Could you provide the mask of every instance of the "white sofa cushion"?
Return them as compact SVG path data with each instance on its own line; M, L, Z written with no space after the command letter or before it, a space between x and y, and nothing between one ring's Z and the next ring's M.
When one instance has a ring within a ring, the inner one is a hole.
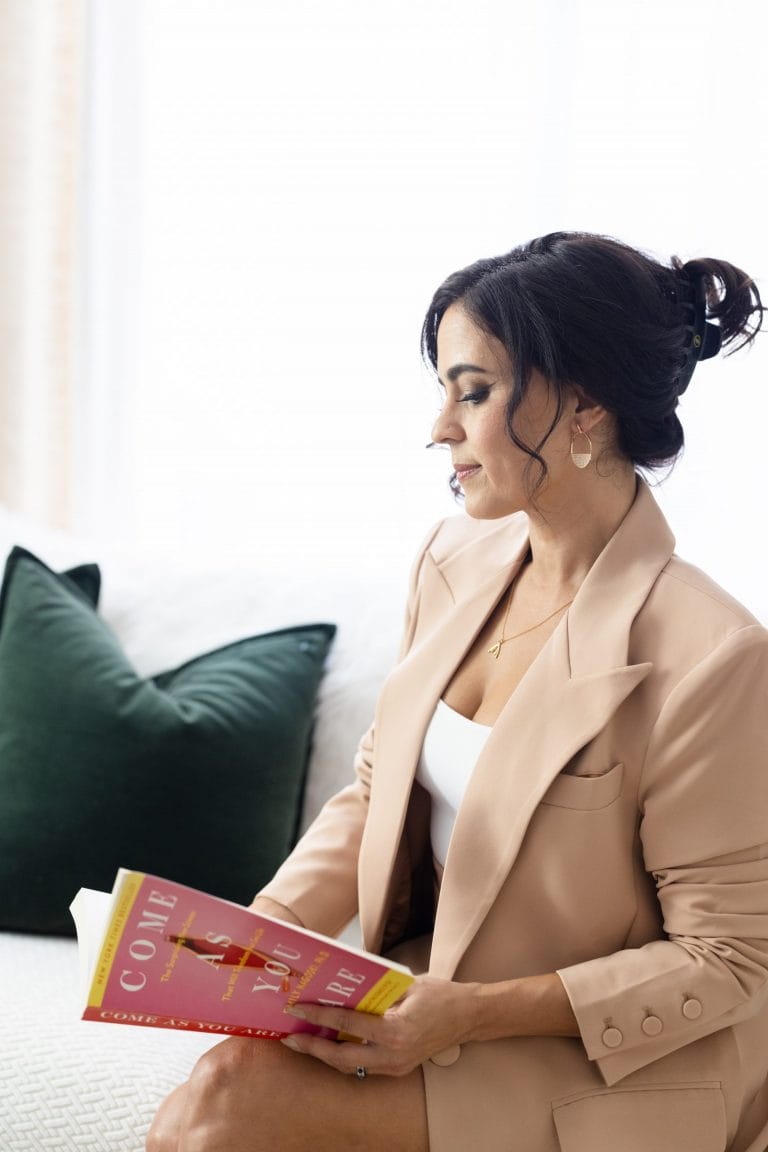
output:
M0 987L3 991L3 1022L0 1050L0 1146L4 1152L84 1152L143 1152L145 1136L152 1118L163 1097L187 1077L197 1057L219 1040L206 1036L166 1030L92 1023L78 1020L78 950L73 940L5 933L0 936Z
M350 779L356 741L370 723L378 692L398 647L410 556L395 556L386 567L357 556L353 562L326 561L298 567L294 558L274 554L233 564L223 560L202 564L143 556L53 531L0 508L0 559L16 544L23 545L55 569L95 560L102 570L101 610L140 675L153 675L221 645L262 631L319 620L336 622L338 630L320 692L302 823L305 828L326 798ZM8 1152L143 1152L145 1134L156 1108L167 1093L186 1078L199 1055L218 1040L178 1032L87 1023L79 1020L77 947L74 941L0 932L0 1102L0 1148ZM344 938L357 943L357 928L352 924Z

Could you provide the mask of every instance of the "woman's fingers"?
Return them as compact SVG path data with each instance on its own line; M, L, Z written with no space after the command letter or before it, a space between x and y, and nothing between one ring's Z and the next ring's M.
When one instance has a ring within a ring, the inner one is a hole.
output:
M383 1017L334 1006L325 1006L307 1003L283 1009L285 1013L313 1024L335 1030L340 1033L370 1042L381 1040L381 1028Z
M359 1066L366 1067L366 1073L373 1074L380 1070L376 1065L376 1051L373 1047L349 1042L340 1043L322 1038L309 1033L298 1033L282 1039L282 1043L294 1051L311 1056L334 1068L341 1073L354 1074Z
M355 1072L358 1067L365 1067L367 1072L398 1076L407 1074L434 1054L466 1039L465 1012L458 1009L465 1008L471 993L471 987L429 977L419 977L400 1001L382 1016L363 1013L344 1008L305 1003L285 1009L286 1013L314 1024L337 1031L342 1039L346 1036L351 1038L340 1044L307 1032L295 1033L283 1041L290 1048L317 1058L342 1072Z

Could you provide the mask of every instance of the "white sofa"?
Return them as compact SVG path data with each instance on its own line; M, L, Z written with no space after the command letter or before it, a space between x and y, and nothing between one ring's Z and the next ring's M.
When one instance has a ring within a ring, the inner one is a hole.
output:
M0 508L0 548L3 558L15 543L24 546L56 570L93 560L102 568L101 612L115 632L138 672L150 676L226 643L264 631L312 621L332 621L339 626L320 691L302 822L305 827L327 796L349 780L355 744L369 722L379 687L396 654L410 557L406 551L385 564L357 559L352 565L328 559L301 567L274 549L267 555L229 563L192 564L132 555L49 530ZM186 1076L201 1051L217 1041L184 1033L81 1022L78 1017L78 960L75 940L0 931L0 1149L11 1152L141 1152L149 1122L160 1100Z

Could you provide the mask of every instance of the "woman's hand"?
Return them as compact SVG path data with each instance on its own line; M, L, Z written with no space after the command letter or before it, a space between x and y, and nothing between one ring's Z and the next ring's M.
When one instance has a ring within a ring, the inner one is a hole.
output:
M285 1010L296 1017L359 1037L362 1043L351 1041L340 1043L307 1033L296 1033L282 1041L295 1051L311 1055L342 1072L353 1073L358 1066L364 1066L368 1074L406 1075L432 1056L469 1038L473 1026L476 985L458 983L423 975L417 977L401 999L382 1016L367 1014L348 1009L305 1004Z

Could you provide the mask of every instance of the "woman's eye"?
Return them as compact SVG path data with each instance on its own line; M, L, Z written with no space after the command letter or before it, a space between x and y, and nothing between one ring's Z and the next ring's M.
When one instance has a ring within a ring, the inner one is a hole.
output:
M479 388L460 397L459 402L469 404L474 406L483 402L487 397L489 393L489 388Z

